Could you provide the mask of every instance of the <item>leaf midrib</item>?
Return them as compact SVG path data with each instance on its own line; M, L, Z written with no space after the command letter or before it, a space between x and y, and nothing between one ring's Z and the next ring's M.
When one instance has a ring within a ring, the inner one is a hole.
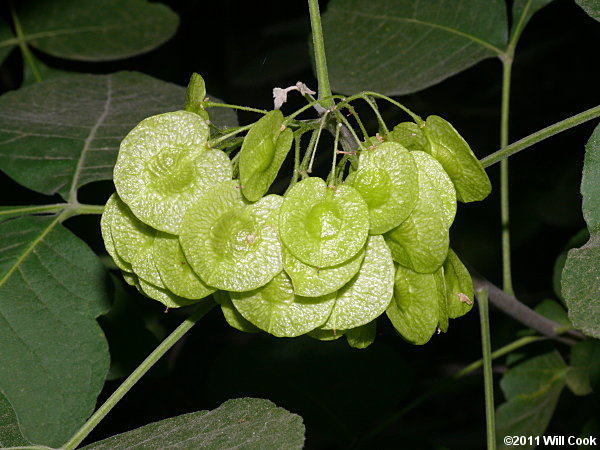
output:
M454 28L430 22L423 21L418 19L374 14L355 11L342 11L337 12L341 14L353 15L366 18L387 21L403 22L412 23L423 26L442 30L452 34L454 34L470 40L494 52L499 56L503 56L505 52L503 50L484 40Z
M77 192L79 179L86 159L86 156L90 148L92 142L95 138L98 130L105 120L109 113L112 100L112 79L109 75L107 78L107 89L106 100L104 104L104 109L94 124L84 142L84 145L79 158L76 169L74 173L69 193L69 202L73 203L77 203Z

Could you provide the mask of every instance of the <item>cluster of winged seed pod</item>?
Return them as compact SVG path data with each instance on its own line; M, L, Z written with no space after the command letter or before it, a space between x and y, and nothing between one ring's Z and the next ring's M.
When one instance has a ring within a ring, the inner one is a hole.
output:
M178 111L150 117L141 122L123 139L114 172L115 193L108 200L101 223L105 246L128 282L146 295L171 308L192 304L212 294L230 325L245 332L265 331L278 337L292 337L304 334L327 341L345 335L352 347L364 348L374 340L376 318L385 312L396 329L409 342L424 345L437 330L447 331L448 320L465 314L472 306L473 288L468 271L449 247L449 230L455 215L457 198L462 201L482 200L490 191L489 179L466 143L448 123L435 115L422 124L402 123L375 145L361 152L357 167L341 185L329 186L322 178L308 177L290 187L284 196L266 194L292 145L293 133L278 110L267 113L249 129L239 154L239 180L232 178L232 163L224 151L208 148L209 126L206 114Z

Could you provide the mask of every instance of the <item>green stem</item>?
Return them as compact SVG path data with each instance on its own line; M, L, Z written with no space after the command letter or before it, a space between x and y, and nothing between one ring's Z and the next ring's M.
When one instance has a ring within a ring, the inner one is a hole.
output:
M245 111L258 113L263 114L265 114L269 111L250 107L221 103L217 103L208 101L203 103L204 107L204 108L217 107L227 108L241 110Z
M336 184L336 176L335 178L336 170L337 155L338 149L339 139L340 133L340 129L342 126L341 122L336 124L336 129L334 141L332 160L332 164L330 174L326 181L328 186L332 185L335 186Z
M105 205L99 205L81 204L77 204L75 208L74 207L75 214L79 215L86 214L102 214L104 211Z
M40 205L5 207L10 209L6 209L0 210L0 219L5 215L23 215L27 214L48 213L57 212L67 208L70 205L67 203L63 203L59 204Z
M209 141L209 144L211 148L223 141L224 141L229 138L249 129L255 124L253 123L247 125L246 126L238 127L229 133Z
M33 55L30 50L26 42L24 34L22 28L12 1L9 3L12 18L19 45L24 59L29 66L37 83L43 81L42 77L36 64Z
M308 167L307 172L309 175L312 171L313 164L316 153L317 146L320 139L321 133L325 125L329 111L326 111L322 117L321 116L321 121L314 144L312 151L312 153Z
M366 96L380 98L385 100L401 109L411 116L418 125L422 125L424 122L421 117L416 114L402 104L396 101L389 97L379 93L370 91L364 91L347 98L345 102L349 102L355 99L362 99L368 101Z
M396 412L363 437L355 444L362 443L371 439L382 432L405 415L422 404L427 400L448 388L455 385L455 381L465 376L479 368L483 365L483 359L479 359L462 369L450 378L434 386L422 395ZM536 342L542 341L548 338L540 336L528 336L519 339L508 344L495 351L491 355L491 359L497 359L517 349Z
M211 310L216 304L210 299L202 302L196 311L177 328L164 340L156 348L132 373L88 420L70 440L60 448L62 450L73 450L84 440L95 427L151 367L199 320Z
M320 103L324 108L329 109L335 105L334 101L328 97L332 96L328 75L325 52L318 1L319 0L308 0L314 50L315 55L316 69L318 81L318 99L322 101Z
M487 442L487 450L495 450L496 446L495 435L495 419L493 386L492 365L491 344L488 307L488 293L485 289L477 292L476 296L478 300L480 316L481 336L483 359L484 385L486 412Z
M509 207L509 173L508 160L506 159L501 162L500 186L501 190L501 214L502 236L503 285L504 291L511 295L514 293L512 282L510 251ZM509 115L512 54L506 55L503 61L503 73L502 94L501 117L501 148L508 146L509 130Z
M513 143L487 156L480 161L484 167L489 167L527 148L552 136L584 123L600 116L600 105L594 107L556 123L536 132Z

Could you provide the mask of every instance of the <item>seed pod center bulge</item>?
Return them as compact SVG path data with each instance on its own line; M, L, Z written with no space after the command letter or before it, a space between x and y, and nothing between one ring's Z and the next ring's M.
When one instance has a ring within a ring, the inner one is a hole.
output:
M308 174L307 165L316 142L303 149L302 133L317 133L326 117L303 122L276 110L265 113L248 128L213 126L202 99L185 110L161 114L144 119L122 140L114 172L115 193L109 198L100 224L106 248L127 283L171 309L213 299L221 306L225 320L236 329L249 332L266 332L279 337L293 337L305 334L324 341L345 336L352 347L365 348L375 339L377 317L387 317L404 340L418 345L426 343L437 330L447 331L449 320L467 313L473 305L473 287L469 273L449 245L449 230L455 217L457 201L482 200L492 188L487 175L466 142L448 122L435 115L420 123L402 122L387 135L364 139L374 145L334 160L328 181ZM276 178L292 180L284 195L269 194ZM294 173L279 173L295 140ZM204 80L195 73L191 84L200 83L204 93Z

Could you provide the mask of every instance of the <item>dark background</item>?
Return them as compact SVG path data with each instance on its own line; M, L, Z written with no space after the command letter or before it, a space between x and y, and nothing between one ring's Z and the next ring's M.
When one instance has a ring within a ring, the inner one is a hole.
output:
M350 349L343 339L325 344L308 338L278 339L265 335L245 335L227 326L217 308L210 313L117 406L89 437L89 442L185 412L214 408L229 398L247 396L267 398L304 418L307 429L306 448L346 448L389 416L435 388L440 391L363 445L369 448L433 448L481 449L485 440L483 383L480 371L457 382L448 382L448 376L481 356L477 308L466 316L452 321L448 333L433 337L427 345L418 348L402 341L384 316L379 319L377 342L365 350ZM214 2L175 0L164 2L180 15L181 24L175 37L157 50L135 58L109 63L78 63L36 54L48 66L77 72L108 73L120 70L136 70L185 86L193 70L204 76L209 93L231 103L271 109L271 88L289 86L300 80L316 89L308 48L310 25L305 1L273 1L248 2L229 0ZM510 172L513 279L518 298L533 306L546 298L557 298L552 287L553 265L573 235L584 228L579 189L585 144L597 122L593 121L549 139L511 158ZM591 66L598 57L600 26L571 1L556 0L535 15L522 35L514 61L510 124L511 142L599 103L598 74ZM438 85L399 99L421 116L436 114L446 118L460 131L480 158L499 149L501 62L491 58ZM460 204L452 233L452 245L461 257L494 283L501 284L499 192L499 167L488 169L495 190L482 204ZM598 406L598 395L578 399L565 390L546 435L576 435ZM164 314L161 306L126 288L131 322L140 311L158 337L173 329L190 313L185 309ZM491 320L493 349L512 341L525 327L492 309ZM99 217L75 217L66 224L100 254L104 254L99 229ZM57 200L29 192L1 174L0 187L13 204L47 203ZM18 89L22 81L21 55L15 50L0 69L0 90ZM82 202L102 204L114 189L110 182L85 186L81 192ZM381 104L388 127L408 118ZM304 102L292 94L283 111L290 113ZM108 320L103 323L115 353L119 344ZM550 344L536 344L523 351L530 353L548 351ZM99 401L103 401L121 381L109 381ZM496 362L497 381L505 368L503 359ZM257 118L246 113L239 115L242 124ZM139 355L132 354L128 363L135 368ZM504 400L496 384L497 405Z

